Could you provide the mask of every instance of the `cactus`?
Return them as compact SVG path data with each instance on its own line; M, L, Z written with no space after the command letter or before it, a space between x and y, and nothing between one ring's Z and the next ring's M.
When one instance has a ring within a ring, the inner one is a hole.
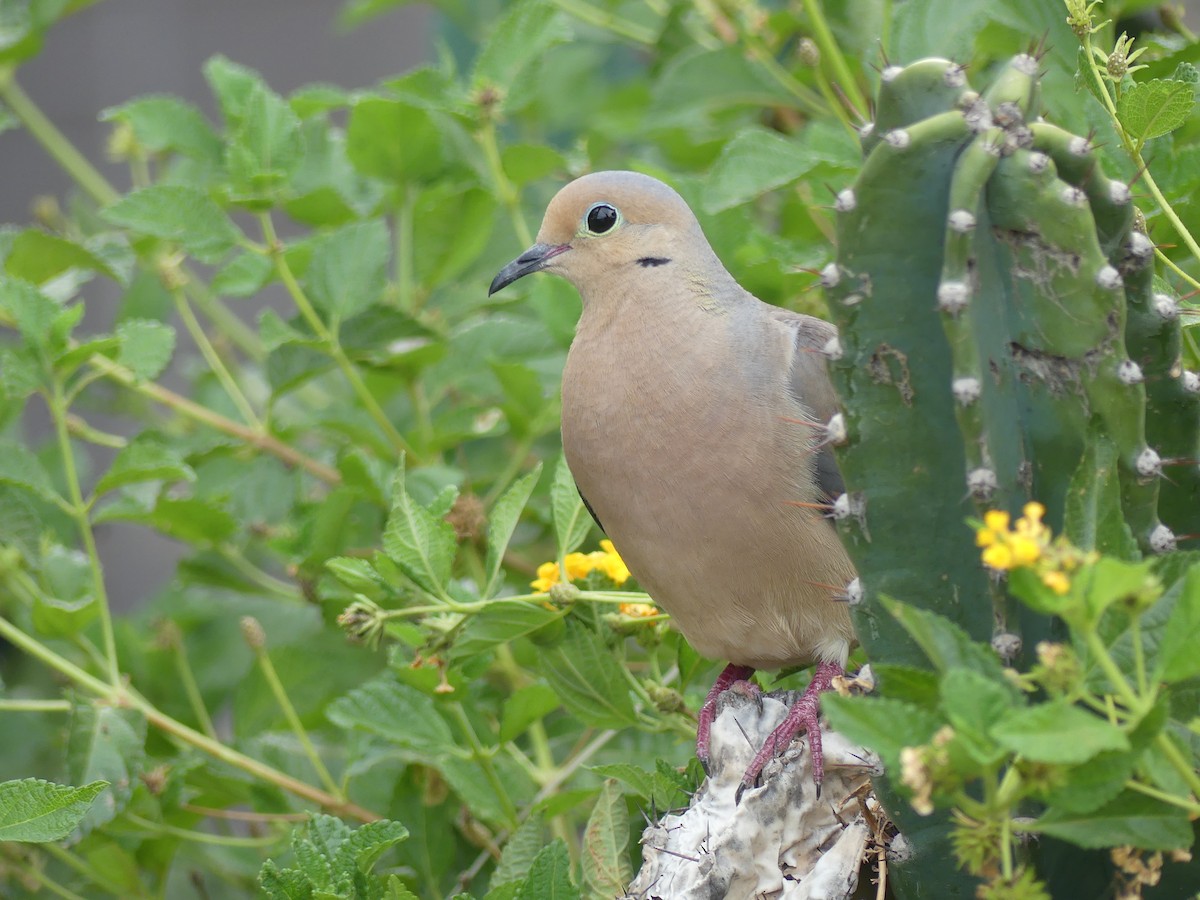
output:
M1107 530L1095 549L1123 556L1169 553L1180 536L1200 533L1200 376L1180 369L1178 306L1153 273L1153 245L1142 231L1127 185L1104 177L1090 141L1039 120L1037 59L1024 53L1010 61L982 96L970 89L960 65L933 58L883 71L874 124L863 130L865 161L855 184L836 195L838 259L821 273L831 316L840 328L840 342L827 348L831 374L843 402L842 419L830 430L848 491L833 512L861 579L853 597L856 631L885 688L889 667L930 667L925 655L885 605L888 596L946 617L995 649L1004 662L1026 667L1036 643L1058 632L1056 621L1010 602L1003 587L981 566L966 520L990 508L1015 512L1034 497L1046 506L1046 522L1061 531L1073 480L1101 446L1117 460L1123 529ZM906 868L945 869L944 831L893 801L888 806L917 852L910 863L896 867L903 896L927 896L904 886Z

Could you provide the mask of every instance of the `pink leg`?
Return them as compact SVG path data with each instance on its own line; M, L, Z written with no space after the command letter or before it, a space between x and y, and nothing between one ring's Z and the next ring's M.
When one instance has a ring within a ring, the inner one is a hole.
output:
M711 725L715 718L716 705L719 695L739 681L745 681L753 675L755 670L750 667L729 664L720 674L708 694L699 712L696 743L697 749L697 756L707 774L709 770L709 744Z
M764 767L778 752L786 749L801 732L807 732L812 760L814 781L819 795L824 773L824 764L819 720L820 714L819 695L830 688L833 677L844 674L842 666L836 663L822 662L817 665L811 682L801 698L794 703L785 719L772 733L751 762L744 775L739 792L754 786Z

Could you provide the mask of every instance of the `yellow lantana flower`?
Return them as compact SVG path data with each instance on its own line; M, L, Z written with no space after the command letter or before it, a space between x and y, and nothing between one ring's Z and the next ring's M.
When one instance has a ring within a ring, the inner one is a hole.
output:
M564 560L567 581L573 582L584 578L594 570L602 571L615 585L621 586L630 578L630 572L610 540L605 539L600 542L601 550L588 553L574 552L567 554ZM552 586L563 579L558 564L554 562L547 562L540 565L537 570L537 579L531 582L531 587L537 592L548 592Z

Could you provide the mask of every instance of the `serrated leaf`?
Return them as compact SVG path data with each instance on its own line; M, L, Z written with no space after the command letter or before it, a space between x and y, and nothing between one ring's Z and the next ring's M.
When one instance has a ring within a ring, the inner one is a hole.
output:
M73 705L67 741L67 760L70 780L80 783L102 780L108 783L107 789L84 816L79 825L84 834L113 819L128 803L142 766L147 726L145 717L139 710L102 706L88 701Z
M1116 725L1061 700L1054 700L1034 706L1010 710L995 723L992 733L998 743L1032 761L1052 763L1075 764L1085 762L1101 752L1110 750L1127 751L1130 745L1126 736Z
M491 889L507 883L522 880L526 877L537 855L545 845L543 821L541 815L533 814L525 820L505 843L498 863L489 883Z
M1124 92L1117 103L1117 116L1124 130L1134 139L1140 142L1166 134L1182 126L1187 120L1195 105L1195 90L1190 83L1165 79L1153 79L1136 84Z
M391 511L382 541L384 551L416 584L435 596L442 595L450 575L457 544L453 526L427 508L420 505L409 495L405 487L405 469L402 461L393 478Z
M1075 546L1129 560L1137 559L1140 555L1136 540L1122 513L1117 453L1114 443L1097 428L1090 429L1083 457L1071 480L1064 505L1064 533Z
M178 243L189 253L204 262L216 263L237 243L240 232L220 207L205 193L191 186L160 184L140 189L125 196L101 212L102 219L137 233Z
M561 839L556 839L554 842L542 849L534 860L527 876L515 896L519 900L578 900L581 896L579 889L575 887L570 878L570 859L565 845Z
M542 647L538 656L539 666L548 683L558 695L568 709L588 725L603 728L621 728L635 723L636 716L623 668L599 636L572 617L567 617L564 640L551 647Z
M567 19L554 5L543 0L520 0L509 5L505 15L496 22L477 58L473 79L476 84L508 86L524 68L542 56L552 46L570 38Z
M890 771L898 771L899 757L902 747L926 745L943 722L941 717L928 710L907 702L881 697L858 696L848 697L827 693L821 697L821 709L833 728L850 739L878 753Z
M367 97L356 102L351 108L347 125L346 152L350 161L358 172L394 183L407 183L432 176L442 168L442 138L436 121L428 110L404 101L380 97Z
M387 266L391 253L391 240L386 224L380 219L346 225L322 236L313 242L312 255L305 281L311 301L332 318L345 319L363 311L379 302L387 282Z
M453 646L453 656L457 659L470 657L486 651L496 646L533 633L567 614L565 609L548 609L543 606L520 601L497 600L469 619Z
M992 726L1014 707L1013 695L1006 685L999 684L970 669L951 668L943 676L940 688L943 710L957 731L968 738L972 754L985 764L997 762L1004 754L992 740Z
M591 528L592 520L583 503L576 484L563 455L557 463L551 488L551 506L558 551L561 557L576 550L581 545Z
M1200 644L1200 566L1192 566L1183 580L1183 585L1167 623L1159 648L1158 661L1162 679L1171 683L1182 681L1200 674L1200 652L1196 652Z
M504 554L523 511L540 477L542 467L539 462L531 472L517 479L496 501L488 517L487 552L484 572L487 580L483 590L483 597L490 597L494 594L500 577Z
M558 697L551 688L539 682L533 682L512 692L504 701L498 737L501 742L513 741L524 732L530 724L544 717L559 707Z
M115 280L120 280L117 274L99 256L80 244L62 237L32 228L21 231L14 239L4 264L5 271L11 276L40 285L72 268L100 272Z
M438 713L433 700L413 687L399 683L389 676L368 682L330 704L326 713L330 721L344 728L360 729L396 742L399 746L410 747L430 754L443 753L454 744L449 727Z
M40 779L31 778L0 783L0 842L7 841L42 843L62 840L72 833L87 815L96 798L109 784L104 781L95 781L79 787L51 783Z
M9 484L26 490L46 499L53 499L56 494L51 484L49 476L36 456L25 446L5 438L0 438L0 484Z
M1128 845L1149 850L1165 850L1189 847L1194 838L1190 821L1185 810L1135 792L1128 790L1099 808L1085 813L1075 813L1053 808L1034 823L1037 831L1067 840L1087 849Z
M196 477L194 470L186 464L178 453L153 436L141 435L120 451L114 459L109 469L96 485L95 492L98 495L128 484L149 481L194 481Z
M94 579L89 558L81 551L55 544L43 548L40 579L43 590L34 598L32 613L33 624L40 634L56 637L69 637L77 634L95 619L99 612L94 591Z
M264 84L260 75L251 68L233 62L218 53L205 62L203 69L204 75L217 99L230 130L236 129L244 117L247 100L256 87Z
M53 327L62 307L37 289L35 285L23 280L14 278L0 278L0 311L13 321L27 344L36 347L45 347L51 339Z
M268 207L270 202L253 198L268 197L279 190L299 163L303 147L299 119L288 103L262 83L256 83L244 99L241 122L232 135L226 148L226 165L239 200L252 199L255 207Z
M808 139L811 126L797 138L786 137L774 131L758 128L741 129L725 146L709 173L704 194L704 206L707 212L716 213L747 202L765 193L793 182L824 161L846 161L847 153L829 153L827 148Z
M602 786L585 828L581 857L581 887L593 896L614 897L622 896L632 877L632 869L627 849L629 838L629 821L624 796L614 779L608 779Z
M153 153L176 152L197 159L214 162L220 160L221 142L209 122L198 108L177 97L166 95L147 95L104 110L100 114L101 120L125 122L131 129L141 147Z
M930 611L905 604L885 596L880 598L882 604L910 634L937 669L943 673L952 668L972 669L991 678L995 683L1005 683L1001 666L994 652L973 641L963 629L948 619Z
M273 263L269 258L260 254L247 252L235 257L214 275L210 287L214 293L223 296L248 297L258 292L272 277L274 273Z

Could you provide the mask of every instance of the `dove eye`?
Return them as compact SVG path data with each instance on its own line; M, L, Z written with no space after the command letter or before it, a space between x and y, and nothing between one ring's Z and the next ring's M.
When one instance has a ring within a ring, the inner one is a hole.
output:
M588 232L597 235L603 234L609 231L619 222L620 218L618 210L608 203L601 202L595 204L589 209L584 218L584 223Z

